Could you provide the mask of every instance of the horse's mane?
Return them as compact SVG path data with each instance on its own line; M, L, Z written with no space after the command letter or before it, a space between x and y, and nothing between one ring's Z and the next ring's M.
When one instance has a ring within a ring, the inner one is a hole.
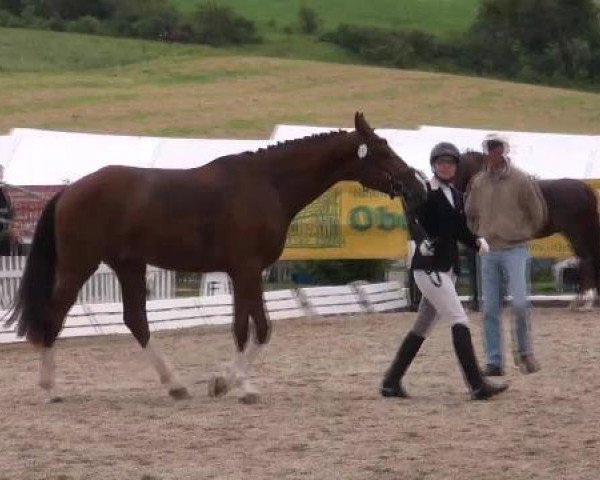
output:
M325 132L299 138L278 142L265 148L260 148L256 151L250 151L242 152L244 156L262 155L276 153L281 153L282 151L299 149L309 147L313 147L321 141L329 140L330 139L345 136L352 133L344 130L335 130L333 131Z
M279 142L264 149L266 151L282 148L294 147L299 146L301 147L305 145L310 142L311 143L315 140L324 139L322 140L328 139L332 137L344 136L350 133L344 130L336 130L334 131L325 132L295 139L288 140Z

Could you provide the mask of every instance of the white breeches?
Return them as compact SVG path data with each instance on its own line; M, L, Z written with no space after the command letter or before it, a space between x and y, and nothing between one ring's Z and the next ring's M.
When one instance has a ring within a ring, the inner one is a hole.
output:
M426 337L435 323L441 318L447 320L451 326L458 323L468 325L469 320L461 304L455 288L455 284L456 278L452 271L444 272L435 272L427 273L421 270L414 270L414 276L415 282L419 288L422 294L422 299L420 303L417 318L413 327L413 332L419 336Z

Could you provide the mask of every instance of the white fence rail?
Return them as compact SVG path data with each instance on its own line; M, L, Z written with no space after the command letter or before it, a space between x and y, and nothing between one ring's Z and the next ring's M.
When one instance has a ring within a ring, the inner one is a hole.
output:
M332 286L305 288L299 289L299 295L303 302L306 306L310 314L315 315L348 314L355 313L364 313L366 310L360 301L360 298L355 288L349 284L345 286Z
M298 318L314 315L336 315L374 311L380 312L396 310L407 306L405 291L398 288L397 282L392 282L390 287L380 286L374 289L377 293L388 288L390 292L396 292L400 297L390 301L382 302L379 293L372 294L368 292L363 298L355 286L306 288L298 290L288 290L268 291L264 293L265 308L271 320ZM183 298L157 299L147 301L147 311L149 326L152 331L182 328L205 325L230 324L233 318L233 300L231 295L218 295ZM129 333L122 320L122 304L118 302L95 304L75 304L68 313L61 337L71 337ZM19 341L13 327L8 329L0 326L0 343L7 343ZM0 310L0 318L6 313ZM375 299L375 304L370 303L371 298Z
M401 310L408 306L407 291L398 281L372 284L353 284L344 286L291 289L264 292L265 308L270 319L275 320L320 315L338 315L358 313L375 313ZM164 298L174 294L174 273L150 268L148 279L150 285L149 298L146 305L149 324L151 331L175 329L206 325L231 324L233 317L233 297L229 294L180 298ZM67 316L61 336L67 337L119 334L129 332L122 319L123 309L115 275L106 267L101 267L88 283L80 296L80 302L72 307ZM0 288L14 287L9 282L17 284L22 263L13 259L14 268L0 271ZM531 296L530 301L542 303L570 301L575 295ZM0 344L19 341L13 327L6 329L0 323ZM105 303L88 303L90 299L101 298ZM7 312L0 310L0 320ZM468 297L460 298L466 302Z
M265 308L270 319L275 320L320 315L333 315L387 312L401 310L408 306L407 291L398 280L384 283L366 284L360 283L342 286L316 287L270 291L264 292ZM151 267L147 276L148 291L147 314L151 331L174 329L205 325L230 324L233 318L233 299L231 294L175 298L175 273ZM119 285L115 274L106 265L101 265L83 288L78 300L68 313L61 336L67 337L129 333L122 320L123 310ZM7 307L17 289L19 279L23 270L25 260L21 257L0 257L0 294L2 298L1 319L5 316ZM530 296L531 302L565 302L573 299L575 295L559 295L555 296ZM19 341L13 327L7 329L0 324L0 344ZM466 302L468 297L460 298Z
M78 296L77 304L91 304L121 301L121 288L116 276L112 270L105 264L101 264L97 270L83 286ZM26 257L20 256L1 256L0 261L0 307L7 308L12 302L16 294L19 282L25 267ZM147 268L146 281L149 299L163 299L175 297L175 272L164 270L151 266Z
M360 284L355 287L361 302L365 307L367 311L372 313L381 312L399 309L406 307L407 303L405 290L399 282L395 281L371 284Z

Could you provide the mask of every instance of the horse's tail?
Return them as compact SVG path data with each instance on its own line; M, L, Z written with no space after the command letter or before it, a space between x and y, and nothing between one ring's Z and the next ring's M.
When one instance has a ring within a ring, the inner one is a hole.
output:
M36 226L30 251L17 293L5 323L8 328L17 321L17 336L26 336L29 341L35 344L43 344L51 336L49 324L47 320L47 310L53 291L55 280L56 260L55 217L56 204L60 196L60 192L49 200L44 208Z

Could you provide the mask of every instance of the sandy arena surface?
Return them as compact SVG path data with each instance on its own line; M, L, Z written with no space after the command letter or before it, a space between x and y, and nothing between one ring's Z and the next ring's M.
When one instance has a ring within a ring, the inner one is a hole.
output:
M400 340L411 325L414 313L292 320L275 323L271 342L253 375L262 397L256 405L239 404L234 391L220 400L207 397L207 379L232 357L234 347L229 327L210 327L155 334L153 338L164 350L193 394L190 400L175 401L168 397L131 335L59 341L57 355L59 387L65 402L46 405L37 387L37 357L28 345L0 345L0 479L134 479L143 480L176 479L539 479L598 480L600 473L600 322L599 312L576 314L564 309L535 309L535 349L543 370L525 377L508 363L509 392L486 402L470 402L452 350L449 326L439 324L407 374L405 385L412 397L403 401L379 398L378 383ZM482 353L480 316L471 315L476 351ZM508 340L509 322L504 316Z

